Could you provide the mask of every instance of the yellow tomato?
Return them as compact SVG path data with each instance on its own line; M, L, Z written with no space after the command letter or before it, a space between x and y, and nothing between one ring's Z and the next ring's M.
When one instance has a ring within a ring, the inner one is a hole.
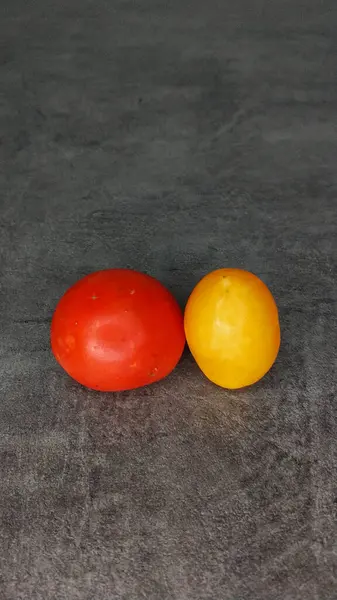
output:
M238 269L219 269L208 274L196 285L186 305L184 321L187 341L192 354L203 373L214 383L224 388L235 389L253 384L262 378L272 366L278 354L280 343L280 329L277 306L273 297L267 286L254 274Z

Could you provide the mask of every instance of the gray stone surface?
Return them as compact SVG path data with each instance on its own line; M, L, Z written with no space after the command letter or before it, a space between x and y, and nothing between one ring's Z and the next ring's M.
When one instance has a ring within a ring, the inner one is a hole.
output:
M337 111L337 16L334 0L230 0L201 2L108 0L6 1L0 21L0 132L1 136L0 355L0 599L5 600L330 600L337 599L337 409L336 405ZM184 304L190 290L204 273L219 266L240 266L256 272L270 286L280 306L283 342L277 365L259 385L237 393L220 390L204 379L188 353L168 380L136 392L102 395L78 387L58 368L49 351L49 322L55 303L69 285L91 270L128 265L161 278Z

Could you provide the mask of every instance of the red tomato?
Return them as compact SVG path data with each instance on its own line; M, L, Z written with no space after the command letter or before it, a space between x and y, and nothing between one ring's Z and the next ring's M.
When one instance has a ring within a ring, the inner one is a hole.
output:
M83 278L68 290L58 303L52 320L51 331L51 345L54 356L67 373L84 386L102 391L117 391L137 388L159 380L167 376L177 364L183 352L185 341L182 312L173 296L159 281L145 274L126 269L112 269L94 273Z

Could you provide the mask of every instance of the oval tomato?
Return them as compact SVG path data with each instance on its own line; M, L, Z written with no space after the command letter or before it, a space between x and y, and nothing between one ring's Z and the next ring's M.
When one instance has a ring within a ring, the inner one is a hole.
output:
M223 268L212 272L202 278L191 293L185 309L185 329L187 341L192 354L203 373L214 383L227 389L236 389L251 385L260 380L269 370L275 361L279 350L281 337L278 310L274 299L268 287L254 274L240 269Z
M162 379L172 371L181 357L185 343L185 338L182 313L174 297L159 281L145 274L127 269L112 269L94 273L83 278L68 290L60 300L53 316L51 328L51 346L55 358L69 375L84 386L101 391L117 391L137 388Z

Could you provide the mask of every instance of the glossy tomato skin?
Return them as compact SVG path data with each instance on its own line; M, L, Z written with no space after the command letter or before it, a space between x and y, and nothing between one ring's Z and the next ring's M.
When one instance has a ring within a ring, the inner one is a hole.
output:
M59 363L70 376L86 387L102 391L119 391L137 388L160 380L168 375L178 363L185 345L185 337L182 312L174 297L159 281L145 274L127 269L111 269L90 274L79 281L69 289L60 300L53 316L51 327L51 345L54 356Z

